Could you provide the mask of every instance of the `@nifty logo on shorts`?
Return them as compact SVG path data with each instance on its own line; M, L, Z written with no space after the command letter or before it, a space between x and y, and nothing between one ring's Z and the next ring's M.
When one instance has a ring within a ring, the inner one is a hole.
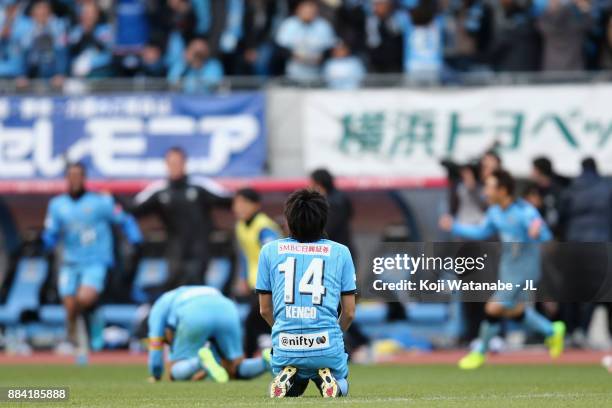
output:
M279 348L283 350L311 350L324 349L329 347L329 335L327 331L315 333L303 334L279 333Z

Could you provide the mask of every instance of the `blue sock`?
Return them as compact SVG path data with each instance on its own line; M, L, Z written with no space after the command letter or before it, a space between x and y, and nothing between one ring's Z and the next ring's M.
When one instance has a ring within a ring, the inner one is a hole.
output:
M190 380L194 374L202 369L200 361L198 357L193 357L193 358L185 360L178 361L174 363L171 369L171 375L174 380L181 381Z
M340 390L341 396L348 396L349 386L347 379L343 378L341 379L336 379L336 381L338 385Z
M553 335L553 326L550 320L549 320L541 314L537 312L534 308L529 307L525 309L523 323L526 327L547 337Z
M263 358L259 357L256 358L244 359L237 368L237 372L238 378L245 379L249 379L258 376L262 374L266 371L266 364Z
M89 313L88 318L89 325L90 345L93 351L99 351L103 349L105 343L103 335L104 330L105 326L105 321L100 309L96 307L96 309Z
M480 326L479 337L480 343L474 351L484 354L488 351L489 341L494 337L500 332L501 326L500 321L494 321L484 320Z

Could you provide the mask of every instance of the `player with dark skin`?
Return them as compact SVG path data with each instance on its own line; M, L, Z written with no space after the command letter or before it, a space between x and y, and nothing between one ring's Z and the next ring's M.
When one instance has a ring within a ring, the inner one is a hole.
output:
M75 345L77 341L76 336L76 322L79 315L84 311L92 307L97 303L99 295L95 288L85 285L81 285L78 289L76 296L67 296L63 298L63 303L67 316L67 325L68 339ZM84 168L81 165L75 164L69 167L66 173L67 190L69 194L73 199L77 199L85 193L86 176Z

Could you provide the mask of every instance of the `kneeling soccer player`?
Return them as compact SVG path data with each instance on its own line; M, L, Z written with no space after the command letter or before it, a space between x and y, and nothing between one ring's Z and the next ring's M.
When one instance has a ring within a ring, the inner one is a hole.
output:
M311 379L316 384L323 397L330 398L348 395L348 356L345 352L342 332L350 326L355 314L355 270L350 252L346 246L323 238L327 219L328 205L322 194L309 190L298 190L289 197L285 205L285 213L291 237L267 243L260 252L256 290L259 294L261 315L272 328L273 351L272 360L272 370L275 377L270 386L270 398L296 397L302 395ZM343 308L338 319L338 304Z
M152 381L160 380L163 374L164 364L163 346L165 342L170 345L170 380L199 380L209 376L213 381L223 383L231 379L249 379L260 375L269 370L270 350L265 350L261 357L248 359L243 358L241 323L235 303L224 296L215 288L204 286L183 286L163 294L154 304L148 319L149 353L149 371Z
M485 180L485 194L490 205L485 218L481 225L473 226L456 223L450 216L443 216L440 221L440 227L458 236L476 240L485 239L497 233L502 243L499 271L500 280L512 283L515 289L508 292L497 291L485 306L486 319L481 323L479 343L477 347L459 361L459 367L466 370L478 368L484 363L489 341L500 332L502 319L512 319L543 335L549 348L551 357L556 358L563 352L565 328L564 322L551 322L533 308L526 305L521 288L526 279L533 279L539 276L540 262L540 253L538 243L550 240L552 235L536 209L524 200L514 198L514 180L510 174L503 170L497 170Z

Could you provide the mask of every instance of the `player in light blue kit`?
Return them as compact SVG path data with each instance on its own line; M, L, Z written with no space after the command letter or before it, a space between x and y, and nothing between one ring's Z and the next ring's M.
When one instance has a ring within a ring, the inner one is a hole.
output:
M272 370L275 377L270 386L270 398L299 397L306 390L309 380L313 380L325 398L344 396L348 395L348 356L344 349L343 332L351 325L355 312L356 277L351 255L346 246L323 238L327 218L328 206L324 197L317 192L309 190L298 190L290 196L285 205L285 214L290 232L290 238L274 241L265 245L260 253L256 288L258 292L262 317L272 326L273 353L272 360ZM338 317L339 304L343 310Z
M189 380L200 380L207 376L214 381L223 383L231 379L249 379L260 375L269 370L270 350L264 350L261 357L245 359L243 352L241 323L237 307L234 302L224 296L215 288L204 286L182 286L164 294L154 303L148 319L149 355L149 371L152 381L161 380L164 369L163 343L170 344L170 379L182 381Z
M67 165L66 178L69 192L52 198L48 207L42 239L45 250L52 250L60 241L63 245L62 262L59 272L58 290L66 310L67 324L67 339L72 346L77 346L77 359L84 363L86 359L88 338L84 322L79 316L87 318L94 317L94 311L99 297L104 288L107 271L114 263L112 225L119 225L131 244L139 244L142 240L141 233L134 218L127 214L116 204L111 196L87 191L85 186L86 178L86 170L80 162Z
M455 235L475 240L481 240L491 237L497 233L502 244L502 250L499 269L500 281L513 283L514 291L498 291L487 303L485 307L486 318L481 325L479 343L477 347L458 362L461 369L476 369L484 363L489 341L501 331L501 319L512 319L543 335L549 348L551 357L556 358L563 352L565 326L563 322L551 322L531 307L526 306L527 299L522 288L527 279L537 280L540 273L540 256L539 243L550 240L553 236L535 208L522 199L514 199L515 182L511 175L503 170L497 170L485 180L485 194L490 205L483 222L479 225L465 225L454 222L451 216L443 216L440 221L440 228L451 232ZM523 284L516 288L517 283Z

